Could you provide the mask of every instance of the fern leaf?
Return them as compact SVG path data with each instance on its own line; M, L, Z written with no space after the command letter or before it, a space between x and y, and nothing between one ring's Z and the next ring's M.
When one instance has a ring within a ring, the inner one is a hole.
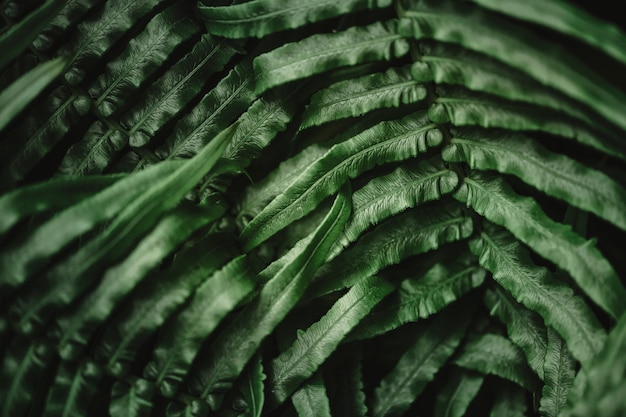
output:
M455 368L445 385L437 397L434 412L434 417L463 417L468 407L478 393L483 383L485 376L479 373L459 368Z
M504 7L496 0L473 0L478 4L482 6L518 19L535 23L579 39L600 50L623 64L626 64L626 53L622 47L626 42L626 38L619 28L590 14L573 4L560 0L547 2L539 0L532 0L516 1Z
M106 264L120 259L167 211L174 208L189 190L193 188L214 166L238 126L235 124L218 135L197 155L189 160L174 172L141 192L128 206L123 209L102 234L95 237L69 257L46 272L39 280L39 285L31 287L15 300L11 308L12 313L19 317L19 326L30 331L44 321L47 314L69 304L93 282L87 277L93 277L95 272Z
M561 415L561 411L564 409L569 391L573 383L575 374L575 362L562 338L552 329L548 327L548 346L544 368L545 372L545 384L543 387L539 411L541 416L554 417Z
M62 10L53 17L43 29L37 33L37 37L33 41L32 45L38 52L49 52L55 42L59 40L72 27L84 17L94 6L98 4L98 0L64 0Z
M111 48L116 40L120 38L137 23L139 19L147 15L159 4L161 0L142 0L131 2L123 0L114 0L105 2L103 8L90 18L79 24L75 32L74 40L61 49L60 54L72 56L72 65L65 75L66 80L73 85L78 84L85 76L87 70L107 51Z
M594 110L620 128L626 129L626 121L619 110L625 99L623 93L612 87L610 83L587 68L585 64L563 50L561 46L549 42L519 25L513 25L509 22L467 3L460 3L455 1L411 0L401 14L402 18L398 26L398 33L404 36L411 36L417 39L432 38L442 42L459 44L469 49L485 53L524 72L543 84L554 88L582 103L593 103Z
M0 416L24 416L30 407L31 403L38 393L38 386L41 382L43 388L47 391L49 382L43 376L57 365L53 350L48 346L42 343L33 343L29 340L21 338L15 341L4 356L2 370L0 375L3 382L0 386Z
M242 231L241 238L247 250L253 248L292 222L312 211L318 204L335 191L349 178L355 178L363 172L385 163L398 161L414 157L441 143L443 137L440 131L433 125L428 123L423 112L399 120L383 122L333 147L322 157L306 168L291 185L260 212Z
M48 23L62 8L64 4L64 0L47 0L18 23L12 26L7 30L0 34L0 50L4 51L0 57L0 70L4 69L8 63L9 63L24 51L28 47L38 34ZM0 122L0 129L4 126Z
M369 277L356 284L347 294L340 298L326 314L304 332L298 335L298 339L285 351L272 361L272 391L279 405L289 397L303 381L310 377L337 347L352 328L377 304L394 289L393 285L378 277Z
M366 317L353 332L352 337L360 339L374 337L388 332L405 324L427 318L437 313L473 289L479 287L484 281L486 273L484 269L467 263L466 259L462 257L454 262L437 263L423 275L405 279L401 283L397 295L380 304L379 308Z
M224 211L211 207L194 210L182 207L163 218L147 236L139 242L135 249L120 263L108 269L97 288L87 295L78 306L63 314L56 321L57 330L59 335L57 344L59 352L65 359L74 357L87 342L98 324L106 319L122 298L128 294L136 285L168 255L189 238L192 233L217 218Z
M356 241L361 234L370 227L406 209L411 208L426 202L439 199L445 194L452 192L458 184L458 177L456 173L446 168L437 160L425 160L413 166L407 164L398 168L388 175L380 176L375 178L353 194L353 213L342 235L333 248L330 255L331 258L335 256L352 242Z
M626 291L615 271L592 242L587 241L572 231L571 227L552 221L541 209L534 200L517 195L502 179L474 172L471 176L465 178L463 186L456 192L455 197L462 201L492 222L504 226L517 238L529 246L537 253L569 272L576 282L591 299L614 317L620 317L626 307L621 300L626 299Z
M43 415L71 417L78 417L86 415L88 409L94 397L98 392L103 375L98 364L90 361L83 361L78 363L63 362L58 370L53 384L48 394L48 398L44 407Z
M584 301L573 293L572 289L551 277L547 269L535 266L530 259L529 255L509 233L500 229L481 233L481 238L470 243L471 250L479 257L481 265L492 272L494 280L507 290L519 302L542 316L546 324L555 328L565 340L575 358L585 365L600 351L606 337L602 328Z
M0 130L4 129L8 123L12 120L53 81L63 72L67 63L66 58L57 58L40 64L36 67L22 76L0 92Z
M523 350L526 356L527 361L532 370L538 375L541 380L544 380L544 363L546 354L548 347L547 331L542 319L538 314L519 304L500 288L496 288L485 293L485 300L487 307L491 309L491 314L496 316L507 326L508 336L510 340Z
M234 49L222 42L218 42L206 33L200 39L186 55L153 84L149 86L136 105L122 117L120 123L129 133L129 142L131 146L136 147L145 146L161 127L175 116L200 92L206 78L222 69L235 53Z
M197 393L208 402L212 409L217 409L222 400L223 387L229 387L256 351L260 343L287 314L301 297L317 269L325 260L330 246L343 227L350 213L350 202L349 189L343 189L335 201L329 213L315 231L310 241L296 257L293 261L286 265L263 287L258 296L242 311L209 348L209 352L201 358L201 362L191 375L190 384L193 393Z
M495 170L499 172L514 175L547 194L561 199L576 207L593 213L626 231L626 190L620 184L601 172L589 168L563 155L552 153L528 137L518 134L504 134L472 129L454 129L450 145L442 150L442 158L449 162L465 162L472 168L483 170Z
M304 383L291 397L295 409L298 417L331 417L330 406L326 388L321 372L317 372L314 376Z
M367 62L385 60L402 57L408 53L409 45L407 41L397 34L397 20L391 20L386 22L379 22L363 27L354 27L338 33L313 35L301 41L287 44L257 57L254 61L254 71L259 77L256 87L258 94L285 83L344 66L351 66Z
M231 38L257 37L261 38L268 34L289 29L294 29L312 23L370 8L381 8L391 6L391 0L350 0L339 2L331 2L327 0L312 0L304 4L297 0L255 0L244 3L227 6L207 6L200 4L198 8L200 15L205 22L210 33Z
M162 329L154 352L153 359L147 366L144 372L146 378L153 381L165 396L171 397L175 394L180 384L189 371L192 363L202 344L209 336L225 316L247 295L254 289L253 277L254 272L249 263L246 256L242 255L236 258L214 274L197 289L191 299L187 301L186 306L170 323Z
M253 359L249 365L243 381L239 385L239 390L247 407L247 411L243 417L261 417L265 401L264 386L264 381L267 377L263 372L263 366L261 356L257 354L257 357Z
M124 175L112 175L87 177L79 179L67 179L63 178L51 180L47 182L28 186L0 196L0 237L22 220L35 214L61 210L77 203L99 192L121 179Z
M352 286L356 282L364 277L374 275L386 267L396 264L409 257L436 249L447 243L464 239L470 236L473 230L471 218L463 216L461 208L453 204L439 206L435 208L424 208L407 211L388 220L380 225L371 232L365 235L353 246L322 267L311 290L315 294L323 294ZM363 263L364 258L369 261Z
M105 363L107 368L115 375L123 375L127 373L143 342L178 308L187 300L192 292L217 269L236 255L234 244L227 234L211 234L177 256L172 266L137 288L132 299L132 304L124 305L105 328L100 339L95 343L94 354L97 359ZM209 252L212 256L204 256Z
M123 179L91 197L63 211L57 216L49 220L22 241L4 250L0 257L1 283L11 287L15 287L21 284L53 255L82 234L87 232L100 223L111 218L124 208L140 194L142 190L157 179L173 173L181 165L178 161L166 164L162 164L151 169Z
M363 371L362 367L363 357L363 350L361 345L347 344L342 351L338 352L332 356L324 369L327 384L332 415L341 416L366 417L368 410L364 390Z
M596 149L602 152L626 160L626 151L623 144L614 138L587 126L562 114L542 107L506 101L478 93L469 93L459 88L447 89L429 110L429 116L434 123L445 123L449 122L455 126L480 126L486 128L501 128L511 130L540 131L575 140L582 144Z
M492 374L516 383L527 390L533 392L538 388L539 381L537 377L529 368L523 353L519 348L506 338L495 334L485 334L474 338L465 343L458 356L454 359L454 363L459 366L486 374Z
M373 417L394 416L403 414L454 352L465 334L471 315L471 310L467 304L461 304L440 312L417 340L401 357L392 371L383 378L375 392L372 410Z
M426 87L412 78L410 66L399 68L391 68L383 73L372 74L336 83L327 88L316 93L312 97L310 103L305 110L300 128L301 130L312 126L317 126L344 118L361 116L377 109L399 107L403 105L414 104L422 101L426 98L427 92Z
M178 121L171 136L166 141L164 145L157 149L156 154L163 159L170 159L187 158L195 155L206 145L207 141L229 125L248 108L255 98L251 69L248 64L245 62L235 67L225 78L220 81L216 87L203 98L197 106Z
M131 384L120 381L114 383L111 392L111 401L109 405L109 413L111 417L147 417L151 415L151 411L154 405L150 399L153 393L153 386L148 382L142 379L138 379Z
M129 41L128 45L123 54L108 63L105 71L92 85L89 89L89 94L95 101L94 105L104 116L109 116L122 107L131 94L138 89L145 80L162 65L172 51L180 44L197 32L198 28L189 22L187 9L177 4L156 15L139 35Z

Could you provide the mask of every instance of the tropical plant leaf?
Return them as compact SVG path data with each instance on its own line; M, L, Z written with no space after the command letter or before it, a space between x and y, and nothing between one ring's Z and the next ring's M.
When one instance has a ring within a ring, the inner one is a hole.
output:
M546 354L548 347L548 340L547 331L542 318L536 313L521 305L513 299L501 288L496 288L485 293L485 301L487 306L490 310L492 315L496 315L507 327L508 335L509 339L519 347L525 353L527 361L532 370L538 375L541 380L544 380L544 365Z
M463 417L468 407L478 393L484 381L484 375L473 371L459 368L454 368L451 375L439 394L436 400L434 412L434 417Z
M391 6L392 0L350 0L339 2L330 2L326 0L310 0L305 6L297 0L254 0L248 2L226 6L206 6L200 3L198 7L200 15L205 22L210 33L230 38L263 37L268 34L289 29L294 29L315 22L370 8L381 8Z
M479 258L480 264L493 273L493 279L509 292L519 302L542 316L546 324L553 327L565 340L574 357L584 365L588 364L591 359L599 353L606 337L604 331L584 301L576 295L572 289L553 278L546 268L535 266L530 259L529 255L515 239L506 230L487 228L478 239L470 242L471 249Z
M548 345L544 368L545 380L545 384L543 387L539 411L541 416L555 417L559 416L564 408L566 403L568 394L574 380L575 372L575 361L568 350L564 341L554 329L548 328Z
M379 22L363 27L354 27L341 32L329 34L317 34L298 42L289 43L257 57L254 61L254 72L260 75L256 87L257 92L261 93L276 86L324 72L332 69L374 61L388 60L401 57L407 54L409 50L409 42L397 34L397 20L391 20L386 22Z
M65 2L64 0L46 0L42 5L19 22L0 34L0 50L4 51L0 57L0 70L4 69L7 65L25 50L54 16L59 13ZM0 131L3 126L0 122ZM45 72L40 73L45 75Z
M146 378L153 381L165 396L172 397L176 392L181 382L190 370L192 362L203 343L227 314L238 305L240 301L254 289L254 270L245 255L241 255L216 272L201 285L197 289L182 311L161 330L154 352L152 361L148 364L144 372Z
M289 187L262 210L242 231L241 238L247 250L253 248L292 222L302 217L316 208L319 203L337 190L345 181L381 164L408 159L439 145L444 137L434 125L428 123L423 112L400 119L379 124L349 139L330 148L328 152L305 169Z
M263 371L263 364L260 355L257 355L250 363L243 380L238 384L239 390L247 406L247 410L243 417L261 417L265 401L264 387L264 383L266 376Z
M397 294L384 301L360 323L351 336L358 339L369 338L383 334L406 324L430 317L483 283L487 272L473 263L468 263L466 257L460 257L454 261L436 264L423 275L408 278L402 281Z
M442 157L449 162L465 162L472 168L483 170L495 170L499 172L514 175L547 194L561 199L583 210L589 211L625 230L626 226L626 189L608 176L563 155L551 152L530 138L520 134L503 134L483 130L469 129L454 129L450 145L442 150Z
M304 381L309 378L337 347L353 327L377 304L395 288L390 283L378 277L370 277L361 281L354 286L342 297L332 307L322 318L300 334L291 346L272 361L271 374L272 392L278 404L286 400L297 388Z
M420 208L407 211L386 221L360 239L356 244L345 251L322 267L311 290L312 294L323 294L350 287L365 277L374 275L386 267L396 264L409 257L436 249L445 244L469 237L473 230L473 225L470 217L465 217L462 209L455 204L438 206L437 208ZM368 262L362 261L368 258Z
M492 374L516 383L527 390L533 392L539 387L539 381L537 377L528 366L523 352L507 338L494 334L484 334L473 338L466 342L456 358L454 359L454 363L459 366L486 374Z
M432 38L439 41L459 44L469 49L485 53L522 71L544 84L554 88L582 103L593 103L593 109L620 128L626 129L626 122L618 110L624 101L624 93L611 87L610 83L592 71L582 62L556 44L548 42L521 25L514 25L467 2L422 0L411 0L403 5L404 9L400 12L401 18L398 27L398 33L404 36L411 36L417 39Z
M292 402L297 413L298 417L331 417L331 413L329 401L325 384L320 371L319 371L307 381L291 396Z
M11 85L0 92L0 130L4 129L11 120L12 120L33 100L53 81L63 72L67 63L66 58L58 58L42 63L16 80Z
M218 205L210 207L198 207L190 208L182 206L163 218L155 227L122 262L108 269L97 288L87 295L77 307L62 315L56 320L59 335L57 344L59 352L65 359L75 356L87 342L95 329L113 310L123 297L127 295L150 271L154 270L162 260L183 243L194 232L217 218L224 211Z
M537 253L569 272L576 282L593 301L614 317L620 317L626 307L621 300L626 299L626 291L614 269L595 246L593 241L588 241L572 231L570 227L553 221L545 214L534 200L519 196L500 178L485 174L475 172L465 178L463 186L454 194L457 199L464 202L492 222L504 226L517 238L529 246Z
M402 356L392 371L383 378L376 389L372 409L372 415L376 417L401 415L406 411L453 353L465 334L471 315L472 310L466 302L465 304L457 305L441 312L419 336L416 341Z
M62 362L55 378L54 383L51 388L44 408L43 415L55 416L74 417L84 416L87 412L93 398L98 392L103 376L99 365L91 361L85 361L77 363Z
M292 262L284 266L262 289L259 294L233 321L225 331L218 336L191 375L190 386L193 393L199 393L201 398L205 399L213 410L218 409L224 388L230 388L232 383L258 348L261 342L287 314L301 297L317 269L325 260L330 246L342 229L351 211L349 190L347 186L341 191L327 216L313 233L313 237Z
M482 6L518 19L532 22L577 38L601 50L623 64L626 64L626 53L622 47L626 42L626 38L620 29L612 24L602 21L573 4L560 0L545 2L540 0L516 1L504 7L496 0L472 0Z
M120 381L113 384L111 395L111 401L109 407L109 412L111 417L149 417L154 404L149 399L152 395L154 389L151 383L141 379L137 379L134 383L130 384Z
M371 74L357 78L339 82L314 94L304 113L300 129L311 127L349 117L361 116L377 109L398 107L405 105L418 103L424 100L427 94L426 87L412 78L410 65L400 68L391 68L382 73Z

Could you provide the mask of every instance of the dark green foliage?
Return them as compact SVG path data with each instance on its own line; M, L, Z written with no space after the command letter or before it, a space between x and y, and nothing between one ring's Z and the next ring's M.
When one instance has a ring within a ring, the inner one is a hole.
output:
M89 417L433 416L620 417L626 414L624 348L626 296L623 243L626 238L626 82L626 27L609 4L574 0L217 0L8 0L0 14L0 417Z

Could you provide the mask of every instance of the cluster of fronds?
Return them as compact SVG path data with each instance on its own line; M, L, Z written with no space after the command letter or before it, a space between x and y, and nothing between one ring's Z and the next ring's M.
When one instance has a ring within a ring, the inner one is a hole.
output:
M254 0L221 5L191 0L23 0L4 2L0 65L0 345L0 415L5 416L372 416L625 416L626 330L623 243L626 230L626 84L626 38L619 29L565 0Z

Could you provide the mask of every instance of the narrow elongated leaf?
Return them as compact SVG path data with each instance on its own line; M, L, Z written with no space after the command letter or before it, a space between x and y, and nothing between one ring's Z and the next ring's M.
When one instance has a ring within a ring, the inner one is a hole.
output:
M363 358L362 349L360 345L352 343L343 345L344 347L343 351L335 353L324 368L324 372L327 377L326 382L328 386L329 397L332 415L341 416L366 417L368 409L366 403L366 397L364 391L364 385L362 367Z
M269 89L285 83L344 66L351 66L367 62L385 60L402 57L408 53L409 45L407 41L397 34L397 20L391 20L386 22L379 22L363 27L354 27L338 33L313 35L301 41L287 44L261 55L254 60L254 70L260 77L256 85L257 92L261 93Z
M132 201L150 184L162 179L176 170L182 164L176 161L165 164L161 164L151 169L123 179L91 197L65 210L42 225L22 241L9 248L5 248L0 258L0 282L11 287L15 287L24 282L30 275L38 270L49 258L83 233L87 232L98 224L111 218L124 208Z
M548 328L548 345L544 368L545 374L545 384L543 387L539 411L541 416L552 417L556 417L560 415L565 406L569 391L573 383L575 374L575 362L564 341L554 329Z
M549 109L517 102L504 101L491 96L475 93L470 93L459 88L453 88L441 93L441 97L436 99L436 104L429 109L429 116L433 122L440 123L450 122L455 126L480 126L486 128L500 128L514 130L540 131L574 140L605 153L626 160L626 149L621 141L607 134L568 117L563 114Z
M310 242L306 245L294 260L282 268L263 288L258 295L234 320L218 337L201 360L191 377L191 389L207 401L212 409L217 409L222 400L224 388L228 389L258 348L259 344L283 319L301 297L317 269L325 260L330 246L342 229L350 213L350 197L348 189L343 189L336 200L327 216L314 232Z
M339 299L323 317L298 336L297 340L285 351L272 361L272 391L278 404L286 400L304 380L310 377L337 347L352 328L379 302L395 288L390 283L378 277L370 277L361 281L350 289L348 293Z
M518 347L505 337L493 334L485 334L474 338L465 343L458 356L454 359L454 363L460 366L487 374L492 374L516 383L527 390L533 392L539 387L539 381L537 377L529 368L523 353Z
M408 208L414 207L428 201L440 199L442 195L452 192L458 184L458 177L456 173L446 168L437 160L431 161L421 161L413 166L406 164L398 168L388 175L380 176L375 178L353 194L353 213L340 239L333 248L330 257L334 257L342 250L357 239L368 228Z
M61 9L66 1L62 0L46 0L43 4L19 22L0 34L0 50L2 50L2 55L0 55L0 71L9 63L25 50L37 36L38 34L46 25ZM0 123L0 129L3 127Z
M455 368L446 384L438 395L436 400L434 412L434 417L463 417L468 407L478 393L484 381L484 375L479 373L459 368Z
M388 108L417 103L425 99L427 94L426 87L419 82L414 80L409 66L400 68L391 68L383 73L372 74L334 84L329 87L314 94L304 113L300 129L315 126L345 118L361 116L377 109Z
M392 416L402 415L406 411L453 353L464 335L471 316L471 310L467 304L457 306L440 313L436 317L424 332L419 337L416 342L404 353L392 371L383 378L375 392L372 413L373 417Z
M104 116L111 116L115 111L124 106L124 102L131 96L152 73L158 69L177 46L198 31L198 27L190 22L187 9L177 4L156 15L139 35L130 40L123 54L108 63L106 71L99 77L89 89L89 94L95 101L95 106Z
M65 358L72 357L80 352L80 348L88 343L90 337L98 324L106 319L121 299L125 296L152 270L168 255L184 242L195 231L218 217L224 211L218 206L201 209L194 209L181 207L165 217L157 224L152 232L146 236L122 262L108 269L98 287L85 297L78 306L56 320L59 334L58 347L60 354Z
M153 359L147 366L144 372L146 378L154 381L164 395L170 397L175 394L180 384L189 371L192 363L205 339L210 335L224 317L247 295L254 289L254 271L244 254L234 259L202 284L196 291L191 299L187 301L187 306L166 326L162 330L154 352Z
M144 92L135 106L121 117L120 123L129 133L129 142L132 147L145 146L161 127L179 113L185 105L199 93L206 78L223 69L224 65L231 59L235 52L232 47L217 41L205 33L193 47L191 51L184 56L170 69Z
M421 208L407 211L386 221L361 238L354 246L345 251L322 267L319 272L311 292L315 294L324 294L351 286L362 278L376 274L387 266L394 265L409 257L436 249L447 243L460 240L469 237L474 229L471 218L464 216L461 208L453 204L439 206L435 208ZM363 263L364 258L369 261Z
M348 0L340 2L330 2L326 0L311 0L304 4L298 0L253 0L248 2L226 6L207 6L200 4L198 8L200 15L205 22L210 33L231 38L257 37L259 38L271 33L300 27L311 23L370 8L379 8L391 6L392 0Z
M532 22L577 38L601 50L623 64L626 64L626 52L622 47L626 42L626 37L619 28L608 22L600 20L574 4L561 0L549 1L533 0L513 1L505 7L496 0L473 0L480 5L515 18Z
M491 315L496 315L507 327L509 339L523 350L530 368L544 381L544 365L546 354L548 347L548 339L546 327L541 316L516 302L514 299L501 288L487 291L485 295L486 306L491 309Z
M4 129L8 123L12 120L34 99L53 81L62 73L67 63L66 58L56 58L39 65L16 80L11 85L0 92L0 130Z
M575 294L571 288L552 278L548 270L534 265L520 243L504 230L491 228L482 232L480 239L472 241L470 245L471 249L479 258L481 265L492 272L494 280L507 290L519 302L542 316L546 324L553 327L565 340L574 357L584 365L588 364L591 359L599 353L606 337L605 332L585 302Z
M432 124L428 123L423 112L399 120L383 122L333 147L323 156L306 168L288 188L261 211L242 231L241 238L248 250L253 248L292 222L302 217L316 208L319 203L338 189L348 178L355 178L361 173L381 164L408 159L439 145L443 138L442 133Z
M207 144L207 140L213 137L232 123L240 116L256 98L253 85L254 81L250 66L246 61L237 66L225 77L220 81L216 87L203 98L197 106L177 122L173 133L155 153L163 159L174 159L190 157L196 155Z
M243 417L261 417L265 401L264 387L264 383L266 376L263 372L263 366L261 356L257 354L257 357L252 360L248 367L248 370L243 380L239 384L239 390L247 407L247 411Z
M626 299L626 291L615 271L591 241L587 241L572 231L570 227L553 221L545 214L534 200L517 195L502 179L474 172L464 180L464 185L455 193L455 197L494 223L504 226L517 238L529 246L537 253L569 272L576 282L591 299L614 317L620 317L626 307L622 300Z
M321 372L317 372L314 376L304 383L302 387L297 390L291 397L295 409L298 417L331 417L331 413L329 401L325 384Z
M21 188L0 197L0 236L8 231L21 220L33 215L46 212L60 210L77 203L93 195L124 177L125 176L117 175L87 177L79 179L55 179L42 183Z
M43 377L45 373L56 366L56 359L51 348L41 343L31 343L29 339L21 338L15 341L3 358L2 370L0 375L3 382L0 386L0 410L2 416L20 416L26 413L33 399L37 396L38 384L42 379L47 382ZM46 390L50 387L46 386Z
M172 266L159 274L142 286L138 287L131 303L127 304L110 322L103 332L101 339L96 343L94 351L97 359L106 363L107 368L116 375L121 375L127 372L141 345L179 306L185 302L193 291L219 268L236 254L232 237L219 233L210 235L176 257ZM205 256L208 252L212 256Z
M119 381L114 383L111 394L111 401L109 405L109 412L111 417L149 417L154 404L150 399L152 397L154 389L153 385L147 381L138 378L134 383L130 384Z
M380 308L376 309L365 318L354 331L351 336L358 339L369 338L388 332L405 324L427 318L437 313L441 310L484 282L486 271L478 266L468 263L466 259L462 257L453 262L438 263L427 271L425 275L408 278L401 282L398 293L380 304Z
M398 34L418 38L431 38L444 42L457 43L469 49L485 53L522 71L541 82L558 90L582 103L591 103L594 110L622 129L626 129L626 121L619 110L624 100L624 93L613 87L560 46L532 33L522 26L513 24L466 2L459 2L452 0L411 0L403 5L405 9L401 13L402 18L398 26Z
M472 168L483 170L495 170L499 172L514 175L547 194L561 199L579 208L591 212L626 231L626 190L620 184L601 172L589 168L565 156L551 152L532 139L520 134L505 134L473 129L455 129L449 146L442 150L442 157L449 162L465 162Z
M84 77L88 69L121 37L141 18L147 15L159 4L161 0L141 0L130 2L122 0L105 1L103 8L89 18L82 21L76 29L73 41L60 50L60 54L72 56L72 66L65 75L66 80L73 85L78 84Z
M188 191L192 189L201 179L211 171L237 127L237 123L222 132L209 143L198 155L187 161L176 171L144 190L126 207L120 213L104 231L62 262L57 264L39 279L39 285L27 288L12 306L11 311L19 320L22 327L29 330L43 322L48 314L60 307L68 305L91 284L95 272L105 264L118 260L151 228L155 225L165 212L175 207Z
M98 392L100 383L102 379L102 373L99 365L90 361L85 361L78 363L63 362L58 371L54 383L51 388L45 405L43 415L51 416L78 417L86 415L88 409L94 397Z

